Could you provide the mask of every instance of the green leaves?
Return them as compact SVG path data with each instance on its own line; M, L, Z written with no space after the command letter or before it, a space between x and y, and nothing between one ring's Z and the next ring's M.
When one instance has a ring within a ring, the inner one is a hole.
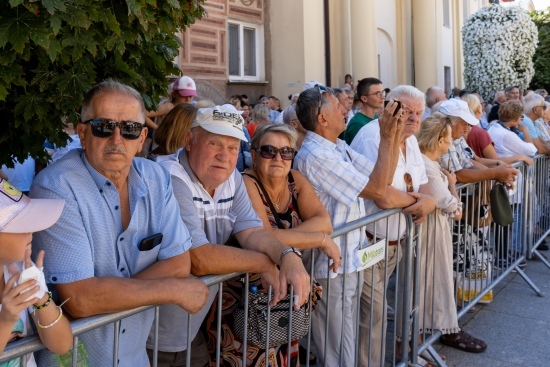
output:
M203 15L202 0L10 0L0 8L0 112L5 128L0 134L0 164L24 159L29 155L44 158L43 141L47 139L61 146L66 139L63 129L62 119L72 122L77 121L83 96L93 85L107 78L112 78L132 86L141 92L147 107L152 108L166 92L166 75L179 73L173 62L179 51L180 41L175 35L180 29L191 24Z

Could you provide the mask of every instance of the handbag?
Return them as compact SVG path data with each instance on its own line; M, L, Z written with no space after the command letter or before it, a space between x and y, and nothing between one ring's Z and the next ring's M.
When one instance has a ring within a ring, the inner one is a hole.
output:
M292 312L292 324L290 340L296 340L301 338L308 333L310 318L309 319L310 309L308 302L297 310L293 309L289 293L272 308L271 306L269 328L269 336L267 333L267 321L268 295L264 292L248 292L248 315L244 314L244 304L242 304L235 310L234 319L234 329L238 337L244 341L244 320L248 316L248 327L247 338L248 344L258 348L264 348L266 344L266 338L269 337L269 347L276 347L288 342L288 327L290 324L290 312ZM260 180L253 176L245 173L249 177L255 181L262 192L270 208L278 228L285 229L278 215L268 194ZM293 182L293 177L289 171L289 182Z
M268 337L269 347L277 347L289 342L288 335L288 328L290 324L290 310L292 306L289 294L275 306L271 307L269 323L269 334L267 334L267 320L268 294L263 292L249 292L247 339L249 345L263 349L266 345L266 338ZM292 309L292 324L290 340L297 340L307 335L309 327L310 318L309 317L310 311L308 303L297 310ZM240 305L235 311L234 316L234 329L237 336L244 341L244 323L246 316L244 310L244 305Z
M494 222L501 226L507 226L513 223L513 214L509 199L509 196L505 187L501 183L497 182L493 187L490 192L490 197L491 209Z

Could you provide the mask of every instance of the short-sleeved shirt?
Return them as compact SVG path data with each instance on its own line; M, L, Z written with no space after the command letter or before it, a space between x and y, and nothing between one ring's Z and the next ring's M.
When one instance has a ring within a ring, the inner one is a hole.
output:
M499 156L506 157L510 157L516 155L522 155L533 156L538 152L534 144L522 141L516 134L509 129L501 125L498 121L494 121L489 127L488 132L491 136L494 142L496 151Z
M157 157L157 161L172 177L173 189L180 208L181 218L189 230L193 240L192 248L197 248L207 243L222 245L228 240L230 235L252 228L263 227L263 224L253 208L241 175L236 169L228 179L216 188L213 197L206 191L190 167L185 149L180 149L176 154ZM160 305L160 311L158 347L162 352L179 352L187 349L188 313L176 305ZM190 337L194 339L217 293L218 285L209 287L210 294L206 303L200 311L192 316ZM148 349L153 347L152 333L147 343Z
M348 145L352 145L351 144L356 135L362 127L366 125L372 121L378 119L378 115L375 115L374 118L370 118L361 112L357 112L353 117L348 123L345 131L344 136L345 140Z
M393 176L392 186L399 191L407 192L407 186L403 177L407 173L411 174L414 192L418 192L420 186L428 183L425 165L418 144L416 137L413 135L406 139L405 143L406 153L406 158L400 150L400 156ZM379 120L374 120L359 131L351 145L352 148L372 161L376 161L378 157L378 153L381 139ZM388 217L387 221L387 225L389 229L387 239L390 241L395 241L400 239L404 236L406 228L406 223L404 215L399 213ZM386 220L380 220L376 224L372 223L367 225L367 231L379 238L386 238ZM373 200L368 199L364 199L366 216L382 211Z
M527 127L530 135L531 139L539 138L539 133L535 126L533 122L528 116L524 114L523 117L522 121L521 119L521 124Z
M329 213L333 227L337 228L351 221L361 218L365 215L363 200L358 197L369 181L369 176L374 168L374 164L369 160L352 149L343 141L339 139L334 143L311 131L307 131L303 143L294 160L294 167L302 173L309 180L321 202ZM339 246L343 257L343 266L338 269L339 274L355 272L361 264L356 255L357 251L367 245L364 229L357 229L345 235L334 238L334 242ZM320 253L315 260L313 276L320 279L328 279L328 256L324 253Z
M120 211L119 194L114 184L92 167L86 159L82 148L70 152L64 157L41 172L36 178L31 189L31 198L65 199L65 205L60 219L49 229L34 234L33 245L37 254L40 249L46 252L44 267L46 282L56 284L70 283L94 277L115 277L130 278L158 261L182 254L191 247L191 237L180 219L178 204L173 194L170 175L155 163L142 158L134 158L128 176L128 185L131 219L127 228L123 229ZM154 309L121 320L119 338L119 366L148 366L149 362L145 350L145 343L154 318ZM80 339L84 344L93 367L112 365L114 338L113 323L80 335ZM138 246L143 239L162 232L163 236L162 243L149 251L139 251ZM40 366L59 366L50 352L42 352L37 355Z
M540 118L536 120L535 119L534 123L537 130L539 134L539 140L548 148L550 148L550 132L546 124L542 118Z
M473 126L469 134L467 139L467 143L475 153L478 156L484 158L483 151L488 145L493 144L493 141L487 131L478 126Z
M460 137L460 138L453 140L453 144L451 144L447 153L445 153L437 160L441 167L447 170L455 172L462 169L466 169L470 168L474 165L470 160L475 158L473 150L469 147L464 138L465 137Z

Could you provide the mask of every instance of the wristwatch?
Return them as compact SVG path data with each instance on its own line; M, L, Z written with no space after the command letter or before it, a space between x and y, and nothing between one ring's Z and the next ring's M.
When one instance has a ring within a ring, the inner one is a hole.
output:
M282 263L283 256L284 257L286 254L294 252L298 257L302 258L302 254L297 248L293 247L291 247L284 249L281 253L280 258Z

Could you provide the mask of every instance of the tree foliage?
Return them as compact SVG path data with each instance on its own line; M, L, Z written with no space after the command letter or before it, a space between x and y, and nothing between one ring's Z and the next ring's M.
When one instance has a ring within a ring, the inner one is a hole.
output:
M539 36L539 44L537 49L533 58L535 71L535 74L530 86L531 89L537 89L542 88L550 90L550 7L543 11L534 11L530 14L532 19L538 28Z
M166 93L166 75L179 73L179 69L173 62L182 43L175 33L183 30L204 14L202 0L4 0L0 6L0 115L2 119L0 135L0 164L11 164L14 159L22 161L30 155L45 160L43 144L46 139L59 146L64 146L68 137L63 131L63 118L68 122L77 122L79 118L79 109L85 92L96 83L107 78L112 78L135 87L142 95L148 109L154 107L157 100Z

